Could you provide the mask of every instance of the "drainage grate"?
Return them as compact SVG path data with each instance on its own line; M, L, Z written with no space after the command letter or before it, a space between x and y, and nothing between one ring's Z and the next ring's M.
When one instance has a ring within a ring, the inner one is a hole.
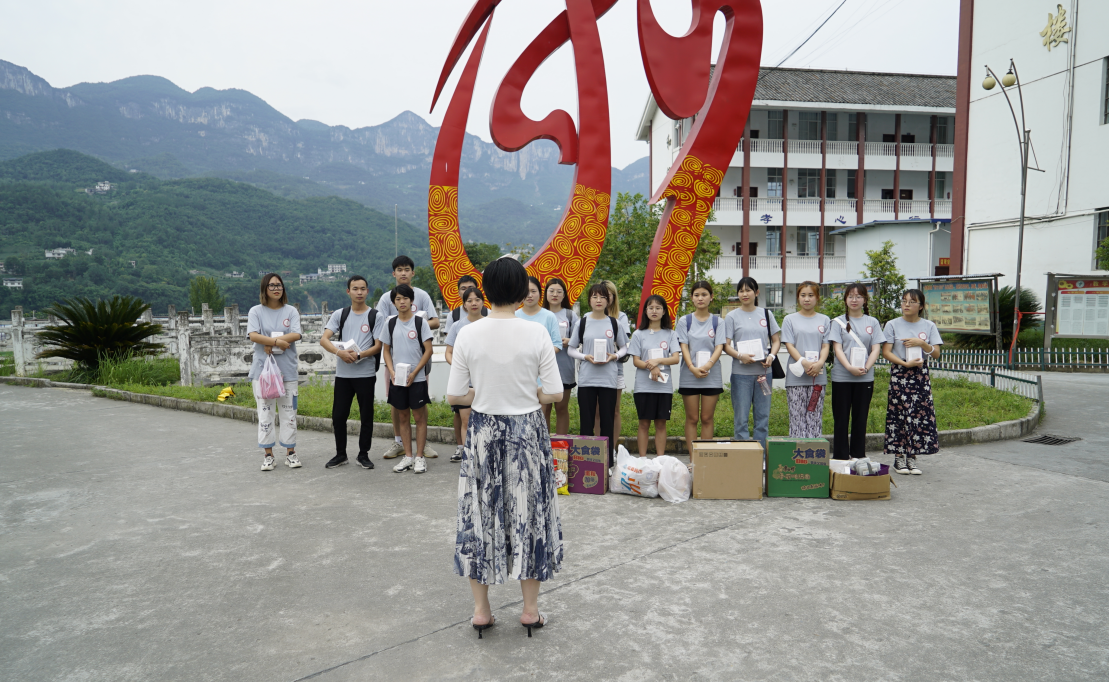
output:
M1065 445L1082 439L1081 438L1056 436L1054 435L1047 434L1027 439L1022 442L1049 445Z

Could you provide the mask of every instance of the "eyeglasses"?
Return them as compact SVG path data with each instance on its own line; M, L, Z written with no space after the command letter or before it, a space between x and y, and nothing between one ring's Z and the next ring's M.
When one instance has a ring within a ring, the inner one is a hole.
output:
M272 284L268 285L268 287L269 291L270 290L276 291L283 290L283 285L279 284Z
M849 300L865 300L863 296L857 295L850 295L846 298Z

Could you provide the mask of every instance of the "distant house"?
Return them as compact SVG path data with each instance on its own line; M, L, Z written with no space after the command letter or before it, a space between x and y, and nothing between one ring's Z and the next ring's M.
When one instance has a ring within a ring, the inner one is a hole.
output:
M16 288L23 289L23 278L3 278L3 286L9 288Z
M309 282L315 282L320 280L320 275L317 273L310 273L306 274L302 274L299 276L301 285Z
M115 189L116 187L113 183L106 181L98 182L93 188L87 188L84 190L86 194L105 194Z
M68 255L72 255L76 254L76 250L72 248L57 248L45 251L45 259L61 259Z
M1 261L0 264L0 273L6 272L5 271L5 267L3 263Z
M193 269L188 271L190 275L197 275L201 272L199 270Z
M347 264L327 264L327 271L329 274L334 273L347 272Z
M232 273L225 273L223 277L230 278L243 278L246 273L235 271L230 272Z

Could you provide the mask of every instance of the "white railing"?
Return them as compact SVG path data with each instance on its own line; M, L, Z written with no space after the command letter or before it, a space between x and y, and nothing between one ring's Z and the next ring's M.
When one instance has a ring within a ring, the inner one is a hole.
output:
M782 199L777 197L771 197L769 198L754 198L750 199L752 211L770 211L781 212L782 208Z
M886 213L890 214L894 213L894 200L872 200L864 200L864 213Z
M846 260L845 256L824 256L824 269L826 274L829 271L846 271Z
M901 156L906 157L930 157L932 152L932 145L927 143L901 143Z
M951 200L936 200L935 205L935 213L937 217L951 217L952 205Z
M914 217L924 218L930 216L930 201L924 200L903 200L898 202L898 209L899 217L903 219Z
M814 141L810 140L789 140L788 149L791 154L806 154L821 155L821 142L818 140Z
M868 156L896 156L896 143L888 142L865 142L865 154Z
M857 156L858 152L858 142L851 142L829 141L827 144L827 155L842 155Z
M787 207L790 211L811 212L820 212L820 198L792 198L787 200Z
M742 211L742 199L738 197L717 197L714 202L714 211L718 212L725 211Z
M764 139L752 139L750 143L751 153L782 153L782 140Z
M819 270L821 260L816 256L787 256L786 261L787 272L791 270ZM749 270L781 270L781 256L748 256ZM713 268L724 270L742 270L742 255L722 255L715 259ZM824 272L846 270L846 260L844 256L824 256Z
M937 144L936 147L936 157L953 157L954 149L954 145L950 144Z
M838 213L852 213L856 212L856 201L853 199L828 199L825 203L825 214Z

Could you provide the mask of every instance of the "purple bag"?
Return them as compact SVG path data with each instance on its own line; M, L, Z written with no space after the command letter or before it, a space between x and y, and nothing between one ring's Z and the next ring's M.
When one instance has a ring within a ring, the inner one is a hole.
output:
M267 353L263 368L257 380L258 384L258 397L264 399L276 399L285 396L284 380L273 356Z

